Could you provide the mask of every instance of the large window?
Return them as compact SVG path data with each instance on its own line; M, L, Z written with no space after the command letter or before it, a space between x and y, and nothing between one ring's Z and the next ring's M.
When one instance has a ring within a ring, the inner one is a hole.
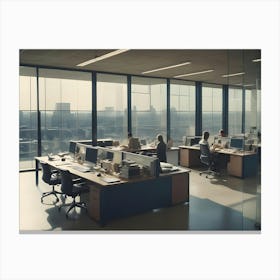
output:
M20 125L19 130L19 141L20 163L20 170L34 168L34 158L37 154L38 141L37 140L37 87L36 72L36 68L26 67L20 67L20 80L19 109L19 121Z
M261 132L261 91L259 90L246 90L245 93L245 132L250 132L251 128L254 127L260 132Z
M39 96L41 119L42 147L42 155L45 155L50 152L55 153L62 151L67 151L69 146L69 140L86 139L92 140L92 125L91 127L92 109L92 91L91 74L82 72L43 69L39 69Z
M97 138L112 138L121 142L127 139L127 77L125 76L102 74L97 74Z
M228 133L229 135L240 134L242 131L242 89L236 88L229 88L228 102L229 106L228 111Z
M155 140L157 134L162 134L166 142L166 132L167 128L166 124L167 92L166 80L162 79L157 79L136 77L132 77L132 91L131 95L132 103L132 131L133 135L142 139L146 139L147 142L151 142Z
M222 87L213 85L203 84L202 91L202 130L205 131L205 130L209 131L211 137L218 134L219 129L223 128L222 127Z
M170 89L170 108L171 130L170 134L175 146L182 145L182 141L184 136L195 136L195 87L194 83L181 81L171 80Z

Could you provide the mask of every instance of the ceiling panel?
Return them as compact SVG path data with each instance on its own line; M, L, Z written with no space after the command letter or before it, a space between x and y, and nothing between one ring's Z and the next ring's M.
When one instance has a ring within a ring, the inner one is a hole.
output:
M78 50L42 50L20 50L20 65L27 65L57 67L61 68L97 71L126 74L142 75L149 77L173 78L175 76L190 73L213 69L214 72L197 75L182 77L180 79L185 80L234 85L239 84L248 85L253 84L247 88L255 88L256 83L260 88L261 72L261 62L255 63L251 59L261 58L261 50L229 50L215 49L209 50L197 49L193 50L177 49L134 49L100 61L93 63L83 67L78 67L77 64L100 56L115 50L116 49ZM191 64L146 74L142 74L142 72L154 69L187 62L189 60ZM221 77L224 74L232 73L245 72L245 75L226 78Z

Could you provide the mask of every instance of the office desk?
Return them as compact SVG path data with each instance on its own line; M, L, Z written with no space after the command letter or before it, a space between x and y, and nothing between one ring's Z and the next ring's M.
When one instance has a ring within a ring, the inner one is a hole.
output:
M180 165L186 167L194 167L199 166L201 165L200 158L200 151L199 147L193 146L179 146L179 157Z
M230 149L218 149L214 152L224 155L228 156L227 171L229 175L236 176L242 178L253 176L257 175L258 169L258 155L256 152L246 151L242 151L234 152ZM180 150L180 166L191 167L199 166L201 165L199 157L200 157L200 148L197 146L179 146Z
M89 197L88 212L91 218L102 224L113 219L137 214L154 209L172 206L173 205L189 201L189 170L182 168L172 173L162 174L158 177L145 177L130 179L126 180L122 179L118 182L112 183L107 183L103 181L93 172L80 172L66 165L57 165L61 162L49 161L47 157L35 157L36 162L42 161L46 162L56 169L68 169L71 173L87 180L87 183L89 187Z
M173 165L177 166L179 162L179 148L177 147L172 147L168 149L167 149L166 153L167 159L167 163L169 163ZM140 151L145 152L157 153L156 152L156 147L152 147L147 145L141 147Z

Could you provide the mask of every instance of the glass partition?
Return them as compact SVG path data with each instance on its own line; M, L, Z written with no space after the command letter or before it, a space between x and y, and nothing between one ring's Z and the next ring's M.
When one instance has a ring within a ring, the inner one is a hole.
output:
M261 109L260 111L261 105L260 90L254 90L256 89L252 90L246 90L245 95L246 93L245 104L245 132L249 133L252 129L253 128L258 131L260 132L261 130L261 113L260 115Z
M188 136L195 135L195 84L192 82L179 81L175 80L171 80L170 87L170 110L171 130L170 134L173 141L174 146L183 145L183 137Z
M127 137L127 78L126 76L103 74L97 74L97 139L110 138L123 142Z
M31 169L35 167L34 157L37 153L38 144L37 137L37 89L36 68L28 67L20 67L19 94L19 157L20 161L19 164L20 170Z
M205 131L209 131L210 135L210 139L211 138L215 135L217 135L219 131L222 127L222 86L206 84L202 84L202 130Z
M167 89L166 80L164 79L145 78L139 77L132 77L132 88L131 92L132 108L132 132L134 136L140 139L145 139L147 143L150 143L156 139L156 135L160 133L163 135L165 142L166 140L166 133L167 127L166 125L167 121L166 117L167 109Z
M39 69L39 107L41 115L42 151L42 155L64 151L68 151L69 145L69 140L88 139L92 139L92 120L91 122L92 114L92 92L91 73L46 69Z
M240 134L242 131L242 89L238 88L229 87L228 96L228 135Z

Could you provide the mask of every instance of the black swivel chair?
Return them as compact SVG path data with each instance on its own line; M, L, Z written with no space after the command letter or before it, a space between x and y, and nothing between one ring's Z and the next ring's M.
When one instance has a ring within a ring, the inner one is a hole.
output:
M55 185L59 185L61 182L61 180L59 172L56 170L52 170L49 164L42 162L41 161L42 171L43 171L42 180L46 183L52 186L52 191L47 192L43 192L41 197L41 201L43 204L43 198L50 195L54 195L56 198L56 204L59 200L57 194L62 194L62 193L55 190Z
M213 175L211 176L219 175L221 175L220 174L217 169L217 164L215 164L214 159L214 157L210 152L208 145L204 144L200 144L200 160L202 164L207 166L207 170L202 171L198 174L201 176L202 174L206 174L206 178L208 178L208 175Z
M72 178L72 174L67 170L61 170L61 189L62 193L73 198L73 200L71 203L63 204L57 209L60 211L62 207L69 206L70 206L66 213L66 218L68 218L68 215L71 210L76 207L82 208L86 210L87 210L86 203L84 202L76 202L76 197L81 195L81 193L89 191L88 190L88 188L82 180L83 179L74 179Z

